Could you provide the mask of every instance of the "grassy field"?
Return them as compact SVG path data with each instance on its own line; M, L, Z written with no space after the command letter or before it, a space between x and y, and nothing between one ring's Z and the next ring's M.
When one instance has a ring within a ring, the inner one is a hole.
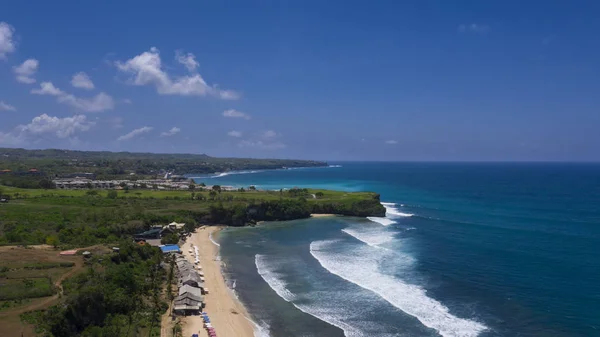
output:
M50 190L38 189L24 189L4 186L0 186L0 190L5 194L16 195L23 198L49 197L83 197L88 195L89 190L64 190L54 189ZM173 198L190 199L192 191L169 191L145 189L137 189L126 192L122 190L117 191L119 198L153 198L158 199ZM349 192L315 189L308 189L309 194L323 193L323 196L318 199L319 202L336 201L346 201L354 199L359 199L372 196L373 192ZM224 191L220 194L231 196L235 198L254 198L262 200L277 200L281 197L279 191L252 191L248 190L244 192L236 191ZM197 190L193 192L197 196L203 195L208 198L210 192ZM101 196L106 196L109 190L91 190L96 192Z
M34 330L28 324L21 322L20 315L25 311L45 308L56 303L58 299L56 293L58 289L57 285L65 277L81 269L82 264L80 256L63 257L59 256L57 251L45 246L37 246L33 248L8 246L0 248L0 325L3 329L0 335L8 337L26 337L35 336Z

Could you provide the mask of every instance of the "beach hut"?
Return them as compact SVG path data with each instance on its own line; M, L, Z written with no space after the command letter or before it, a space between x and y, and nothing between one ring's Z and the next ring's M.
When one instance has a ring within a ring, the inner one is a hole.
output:
M181 251L178 245L164 245L160 247L161 251L166 254L167 253L181 253Z

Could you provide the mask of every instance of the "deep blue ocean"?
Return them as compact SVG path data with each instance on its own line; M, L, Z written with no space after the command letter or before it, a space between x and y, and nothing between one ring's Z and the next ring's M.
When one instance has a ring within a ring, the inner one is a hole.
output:
M311 187L353 191L373 191L379 193L387 211L387 217L366 219L339 217L268 223L252 228L227 229L220 234L221 252L226 274L257 325L257 335L278 337L301 336L600 336L600 164L450 163L339 163L334 167L244 172L198 178L197 182L238 186L254 185L264 189Z

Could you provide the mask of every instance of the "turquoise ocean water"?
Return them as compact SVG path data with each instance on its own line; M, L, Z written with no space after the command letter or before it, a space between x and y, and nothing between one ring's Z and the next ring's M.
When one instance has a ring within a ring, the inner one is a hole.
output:
M265 189L312 187L358 191L365 190L378 192L388 211L385 218L365 219L342 217L271 223L254 228L228 229L221 234L221 253L227 275L257 324L257 334L266 336L600 336L600 164L516 164L340 163L334 167L269 171L254 171L197 178L200 183L241 186L255 185Z

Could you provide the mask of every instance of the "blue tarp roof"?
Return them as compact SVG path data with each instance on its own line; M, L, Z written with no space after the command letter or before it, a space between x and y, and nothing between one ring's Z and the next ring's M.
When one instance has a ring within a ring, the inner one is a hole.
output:
M160 247L163 253L174 252L180 252L180 249L178 245L165 245Z

